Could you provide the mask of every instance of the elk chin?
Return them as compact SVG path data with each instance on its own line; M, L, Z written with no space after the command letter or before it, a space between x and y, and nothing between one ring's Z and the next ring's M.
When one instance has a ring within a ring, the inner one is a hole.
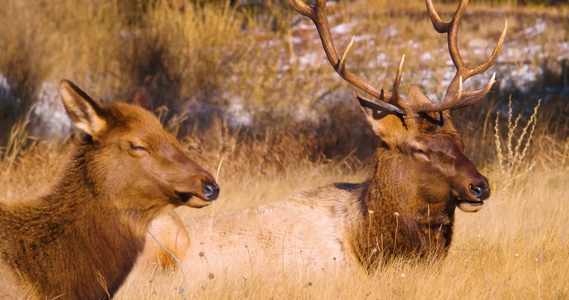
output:
M210 204L211 201L205 200L202 199L203 196L194 194L189 192L180 192L176 191L175 194L176 196L172 199L170 200L177 206L182 206L180 205L188 206L194 208L201 208L206 206Z
M209 205L212 201L206 201L196 197L193 197L189 199L189 201L184 204L193 208L201 208Z
M483 208L484 202L482 201L473 201L463 200L459 198L456 198L456 206L461 210L468 213L474 213L479 211Z

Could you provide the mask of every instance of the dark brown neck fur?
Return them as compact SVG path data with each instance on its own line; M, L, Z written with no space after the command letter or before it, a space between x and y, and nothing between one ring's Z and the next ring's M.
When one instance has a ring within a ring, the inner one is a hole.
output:
M454 206L439 207L435 204L430 205L420 197L422 190L410 184L404 162L398 161L398 157L385 148L379 147L376 154L376 160L371 178L364 182L358 200L361 204L362 222L356 226L353 243L356 255L362 264L370 269L389 259L404 256L409 257L431 255L445 255L451 242L454 217Z
M62 179L48 195L40 199L11 206L0 205L0 258L11 267L24 282L38 282L33 288L40 295L51 297L62 295L64 299L97 299L113 295L128 274L144 246L144 235L148 222L133 222L124 216L121 211L112 205L109 193L96 183L103 182L100 167L93 164L92 154L87 148L91 145L83 144L76 153L78 153L68 165ZM140 226L146 228L134 228Z

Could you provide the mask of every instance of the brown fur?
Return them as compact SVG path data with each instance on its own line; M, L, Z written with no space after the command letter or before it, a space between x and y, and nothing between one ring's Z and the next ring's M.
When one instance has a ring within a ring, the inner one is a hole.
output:
M131 270L145 244L145 235L150 222L170 208L185 204L195 207L201 207L209 203L202 186L215 184L213 177L185 155L177 141L165 131L152 113L138 106L120 103L102 107L70 82L62 81L60 89L65 107L71 120L87 134L77 146L62 176L47 195L35 200L0 203L0 294L0 298L19 298L27 288L29 298L99 299L113 296ZM135 104L150 103L146 93L138 89L131 97ZM198 197L182 197L180 192Z

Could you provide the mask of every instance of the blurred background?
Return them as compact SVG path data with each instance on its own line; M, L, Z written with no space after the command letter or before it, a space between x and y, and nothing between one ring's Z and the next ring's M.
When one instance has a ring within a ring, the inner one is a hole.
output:
M326 60L313 24L293 11L285 0L256 1L119 0L57 1L5 0L0 11L0 150L2 159L15 159L14 151L39 141L54 140L59 144L72 132L72 127L62 107L57 89L59 79L70 79L96 99L104 103L124 100L133 88L143 85L148 90L163 122L192 151L198 152L205 160L217 161L224 156L233 156L232 161L257 169L283 168L298 161L317 162L348 159L356 163L370 156L376 141L352 95L352 88L337 76ZM567 0L471 0L458 38L461 51L469 67L481 63L490 55L506 19L509 27L504 45L497 61L489 71L467 81L464 88L479 88L496 71L498 81L485 100L474 107L454 112L454 121L469 149L469 156L479 165L489 164L496 158L494 123L499 115L504 118L521 116L520 124L528 123L538 99L542 99L535 135L556 142L561 149L567 148L569 115L569 21ZM401 91L404 95L410 83L417 83L434 101L442 97L455 71L446 48L446 37L433 31L422 1L361 0L328 2L328 12L336 46L340 52L354 35L356 39L347 67L378 85L390 91L400 56L406 54ZM434 1L443 19L448 20L456 8L458 1ZM532 156L540 151L540 147L532 147ZM512 103L510 113L507 105L510 98Z

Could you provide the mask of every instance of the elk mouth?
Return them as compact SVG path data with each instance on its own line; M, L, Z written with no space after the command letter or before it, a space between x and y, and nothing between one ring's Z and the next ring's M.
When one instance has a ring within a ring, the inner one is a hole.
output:
M180 201L173 204L178 205L184 205L195 208L201 208L207 206L211 203L211 201L205 200L199 195L193 193L187 192L183 192L175 191L175 195L177 196L177 200L176 198L175 201Z
M483 200L468 200L462 199L458 197L455 197L455 203L458 208L465 212L477 212L483 208L484 202Z
M178 196L181 203L185 204L189 202L191 198L195 196L194 194L186 192L181 192L175 191L175 194Z
M189 192L178 191L174 191L178 201L182 204L192 207L196 208L200 208L209 205L210 203L218 198L220 190L218 185L215 183L212 184L208 183L203 183L201 193Z

